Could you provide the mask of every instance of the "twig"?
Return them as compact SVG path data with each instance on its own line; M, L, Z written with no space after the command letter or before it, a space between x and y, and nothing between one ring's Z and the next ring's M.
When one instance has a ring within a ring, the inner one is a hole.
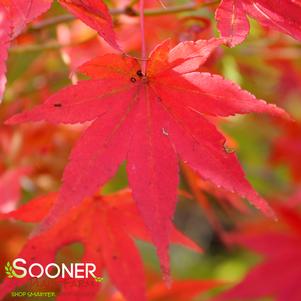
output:
M72 44L64 45L61 44L56 42L48 42L50 43L42 44L35 44L20 46L15 46L10 48L9 51L11 53L16 53L31 52L35 52L39 51L48 50L59 49L65 47L72 46Z
M158 16L192 11L201 7L204 7L216 4L219 1L213 1L200 4L196 3L189 3L184 5L180 5L163 8L153 9L144 9L144 16ZM47 19L32 25L29 29L29 31L39 31L45 28L56 25L61 23L68 22L75 20L74 16L69 14L65 14ZM122 14L134 17L139 17L139 12L135 10L130 6L124 8L110 9L111 15L122 15Z

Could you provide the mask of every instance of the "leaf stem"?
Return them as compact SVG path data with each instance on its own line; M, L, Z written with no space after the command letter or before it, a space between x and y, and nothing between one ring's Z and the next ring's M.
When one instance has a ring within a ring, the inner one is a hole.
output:
M141 38L141 57L142 63L141 61L142 73L145 74L146 72L146 63L147 57L146 48L145 29L145 24L144 5L144 0L140 0L139 5L140 22Z

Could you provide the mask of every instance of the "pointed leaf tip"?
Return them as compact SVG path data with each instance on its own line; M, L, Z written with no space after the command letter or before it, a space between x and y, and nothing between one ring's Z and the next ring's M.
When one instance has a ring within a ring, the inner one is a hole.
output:
M118 43L117 44L115 33L113 27L113 21L109 11L105 3L101 0L88 0L84 1L78 0L59 0L59 3L82 21L95 30L99 33L99 34L110 46L119 51L122 51Z

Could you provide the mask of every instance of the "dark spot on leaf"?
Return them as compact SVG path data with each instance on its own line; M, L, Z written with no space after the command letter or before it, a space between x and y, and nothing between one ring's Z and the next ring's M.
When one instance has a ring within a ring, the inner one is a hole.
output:
M143 77L143 74L141 70L138 70L136 74L138 75L136 76Z
M112 257L113 260L117 260L119 258L115 255L113 256Z
M132 83L135 83L136 82L136 78L135 77L131 77L131 79L130 79Z
M55 102L54 107L62 107L62 104L58 103L56 103Z

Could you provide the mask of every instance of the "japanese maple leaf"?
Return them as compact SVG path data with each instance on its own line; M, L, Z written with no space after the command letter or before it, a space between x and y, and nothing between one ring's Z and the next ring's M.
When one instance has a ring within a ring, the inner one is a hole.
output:
M249 16L259 21L262 25L279 31L289 35L300 41L301 39L301 2L298 0L296 1L290 0L222 0L216 12L217 26L222 36L228 38L228 44L232 47L244 41L248 34L250 29L249 22L247 16Z
M250 225L237 234L233 234L231 238L232 243L241 245L264 256L262 262L255 266L251 270L241 282L228 291L216 300L222 301L235 300L253 300L264 297L271 297L278 301L297 301L301 300L301 290L300 286L301 268L300 264L301 260L301 217L300 212L294 208L279 207L277 211L282 221L282 225L273 225L267 226L266 224Z
M142 262L137 248L134 243L132 236L150 242L150 238L129 191L123 191L116 194L104 197L96 196L87 199L60 219L53 227L27 241L18 257L25 259L29 266L32 262L37 262L45 266L49 263L55 262L55 258L60 249L67 245L77 242L83 244L84 248L83 262L94 263L97 268L96 272L98 276L102 275L105 268L111 280L128 301L142 301L146 300L144 272ZM38 222L45 216L52 205L57 195L52 193L51 195L38 198L28 203L16 211L0 215L0 219L6 219L10 218L27 222ZM92 285L86 286L72 286L60 279L62 285L61 296L56 300L74 300L75 294L79 300L94 300L101 286L92 279ZM22 279L7 279L0 285L0 295L1 299L9 292L15 288L26 283L30 278L26 277ZM196 251L200 251L199 247L179 232L173 226L171 237L172 241Z
M10 45L11 40L21 33L27 24L37 17L50 8L52 0L0 0L0 66L0 101L3 95L6 83L6 62L8 55L8 49Z
M222 40L213 39L208 41L184 42L172 49L168 40L161 44L152 52L148 61L146 74L142 74L138 60L126 56L108 55L98 57L82 65L80 71L90 76L92 80L81 81L58 92L33 110L16 115L9 120L8 124L44 120L53 123L75 123L89 121L94 121L84 133L71 153L70 161L65 169L59 198L50 214L44 223L44 227L52 223L59 215L80 203L85 197L91 195L102 185L115 174L121 163L126 160L129 183L142 216L150 232L160 258L163 271L168 275L168 249L171 220L176 206L178 179L178 157L186 162L204 178L225 189L240 194L268 215L273 216L272 211L263 199L255 192L247 181L235 154L226 152L224 148L225 139L207 119L207 115L224 116L254 112L268 113L279 116L287 116L284 111L255 97L235 84L217 75L195 72Z

